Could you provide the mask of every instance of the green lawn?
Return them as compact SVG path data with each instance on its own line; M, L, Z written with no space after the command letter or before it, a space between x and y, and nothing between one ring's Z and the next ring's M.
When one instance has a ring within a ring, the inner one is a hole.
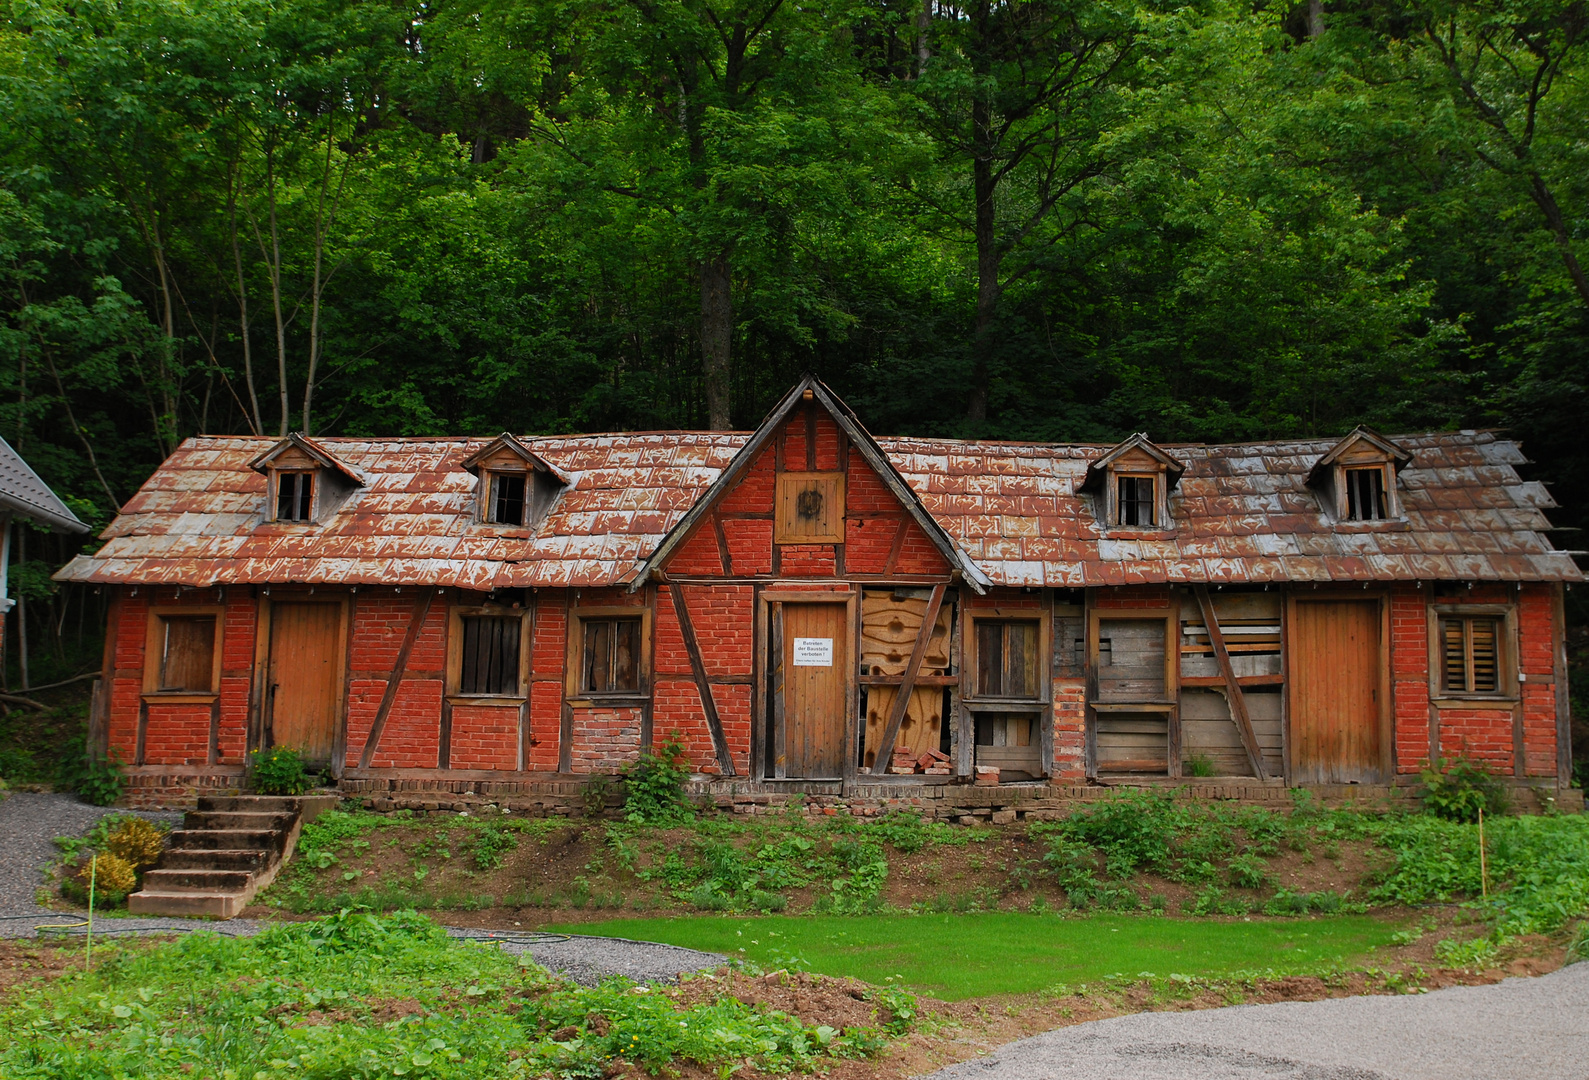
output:
M699 917L619 920L544 928L662 942L739 956L770 968L796 961L814 971L879 983L893 975L914 989L947 1000L1038 991L1061 984L1095 983L1109 974L1217 977L1244 971L1304 972L1360 963L1371 949L1388 944L1398 927L1363 915L1225 922L1120 916L1070 918L1012 913L919 916Z

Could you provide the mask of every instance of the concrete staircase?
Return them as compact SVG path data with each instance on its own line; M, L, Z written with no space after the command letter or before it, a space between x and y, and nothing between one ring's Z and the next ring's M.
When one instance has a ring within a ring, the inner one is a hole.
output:
M158 867L145 873L141 890L128 897L129 912L136 914L234 918L259 890L270 883L291 853L303 825L337 803L336 795L310 795L291 797L253 796L207 796L199 798L198 809L186 814L183 828L172 833Z

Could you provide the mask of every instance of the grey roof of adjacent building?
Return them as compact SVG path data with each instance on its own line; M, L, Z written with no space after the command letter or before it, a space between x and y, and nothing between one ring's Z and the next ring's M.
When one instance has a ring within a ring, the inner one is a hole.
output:
M0 513L7 512L39 522L61 531L83 533L88 531L88 526L79 519L4 439L0 437Z

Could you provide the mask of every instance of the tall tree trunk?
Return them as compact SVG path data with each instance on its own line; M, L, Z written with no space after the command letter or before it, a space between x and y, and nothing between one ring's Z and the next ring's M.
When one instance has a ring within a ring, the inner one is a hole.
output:
M978 422L986 419L991 365L989 354L993 348L992 330L1001 291L999 276L1001 257L995 223L995 200L997 181L994 173L993 150L991 143L991 106L980 86L972 107L974 149L973 170L975 208L974 235L976 247L978 284L975 333L973 345L974 359L966 418Z
M1531 196L1542 213L1575 289L1584 303L1589 307L1589 279L1573 248L1571 231L1552 193L1540 173L1531 171L1530 182Z
M916 19L915 62L914 77L919 77L926 67L931 57L929 36L935 0L922 0L921 7Z
M701 295L701 340L705 388L710 430L731 430L731 415L730 368L733 319L730 264L727 251L722 251L710 258L701 260L699 267Z
M1309 0L1308 7L1306 35L1310 39L1315 39L1321 36L1324 30L1324 14L1322 0Z

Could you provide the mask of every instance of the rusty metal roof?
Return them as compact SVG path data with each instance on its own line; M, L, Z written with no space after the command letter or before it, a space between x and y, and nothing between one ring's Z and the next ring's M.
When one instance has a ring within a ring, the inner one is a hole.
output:
M1227 582L1445 580L1583 580L1571 558L1548 545L1543 509L1555 505L1541 485L1521 481L1513 467L1525 460L1515 444L1488 431L1397 437L1415 460L1398 474L1404 521L1341 524L1329 520L1306 482L1308 471L1336 440L1308 440L1228 446L1167 446L1187 468L1170 500L1174 529L1101 536L1089 496L1078 494L1088 466L1106 447L895 438L876 441L937 522L994 584L1019 586L1080 586L1161 582ZM321 524L266 521L266 479L248 465L279 440L247 437L199 437L186 440L143 486L104 533L101 551L75 559L56 577L81 582L204 586L219 583L433 584L473 589L612 585L632 580L645 559L727 467L750 437L744 433L669 432L530 438L520 441L570 480L543 521L531 529L480 523L475 512L476 477L461 464L488 439L317 439L317 444L366 480Z

